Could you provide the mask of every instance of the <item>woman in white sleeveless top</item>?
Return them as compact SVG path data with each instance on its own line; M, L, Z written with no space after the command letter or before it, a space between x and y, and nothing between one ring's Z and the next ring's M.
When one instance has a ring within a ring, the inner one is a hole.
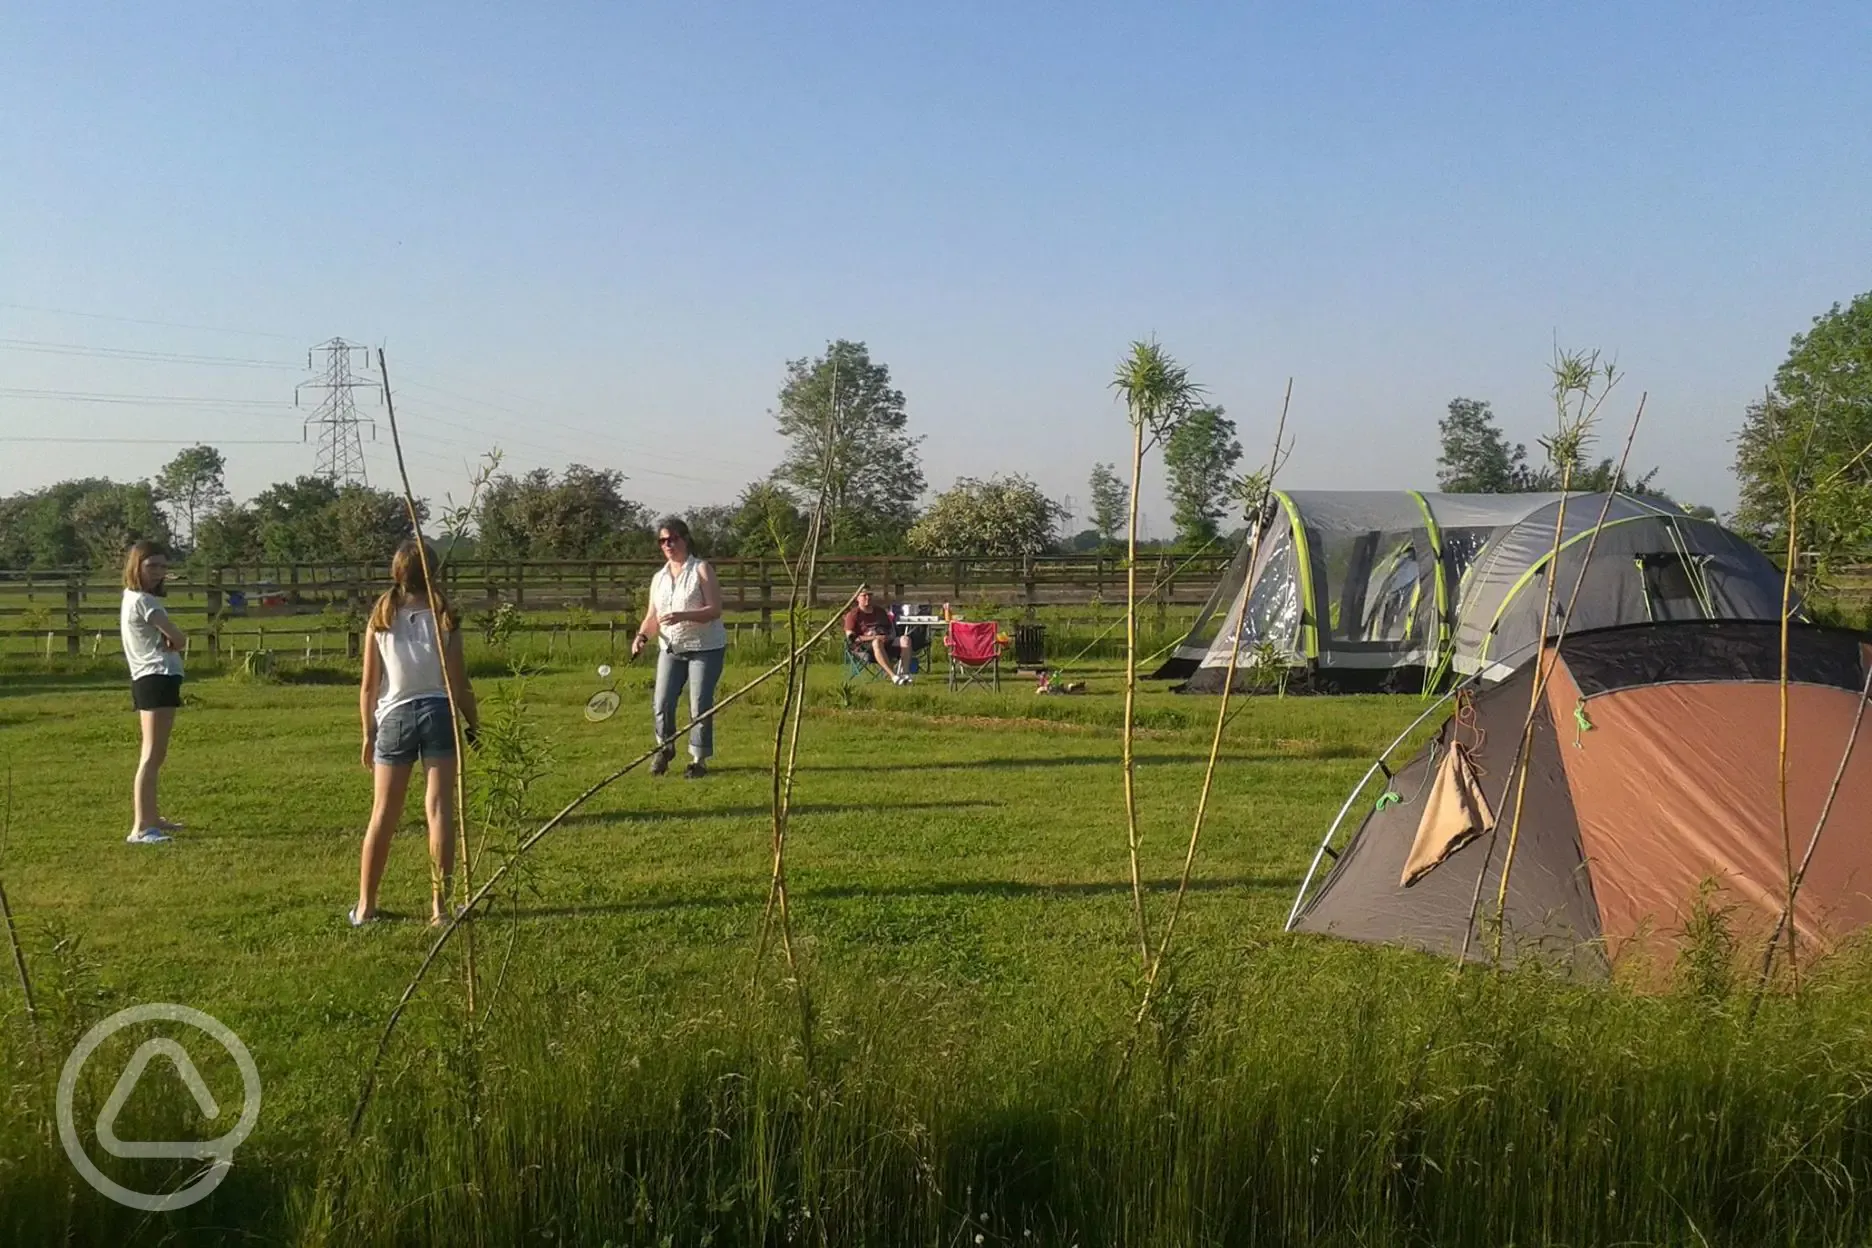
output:
M398 548L392 562L392 586L373 607L367 631L359 705L363 737L361 756L364 767L373 773L373 809L362 844L358 901L347 917L354 927L376 920L379 888L415 766L421 762L426 778L425 807L432 860L431 923L445 921L455 859L455 778L459 764L449 690L452 685L464 723L464 738L473 743L479 726L478 707L467 677L458 620L438 588L433 596L442 618L436 619L424 570L423 552L412 538Z
M713 751L713 720L700 720L711 708L724 662L726 639L719 586L711 565L693 555L690 530L683 520L670 516L658 526L658 544L667 562L651 580L648 608L630 649L635 658L654 636L660 645L653 703L653 725L660 748L652 761L652 775L665 775L675 752L676 713L684 687L688 686L692 726L688 737L692 761L683 774L692 780L703 776Z

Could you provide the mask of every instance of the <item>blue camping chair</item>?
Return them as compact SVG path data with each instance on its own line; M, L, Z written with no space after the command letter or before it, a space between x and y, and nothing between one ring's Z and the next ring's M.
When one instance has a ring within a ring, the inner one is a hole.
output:
M847 639L844 649L844 681L847 685L854 682L886 679L886 673L879 667L869 646L856 646Z

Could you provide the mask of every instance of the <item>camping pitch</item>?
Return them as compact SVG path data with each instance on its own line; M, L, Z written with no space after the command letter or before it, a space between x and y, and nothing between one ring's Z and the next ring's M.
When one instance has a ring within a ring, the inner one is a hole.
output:
M1559 558L1554 559L1554 536L1563 496L1556 494L1475 495L1404 492L1277 491L1258 538L1242 549L1175 654L1152 676L1183 679L1189 692L1220 692L1233 655L1238 666L1263 663L1268 649L1318 691L1411 690L1439 687L1451 674L1498 683L1532 653L1542 632L1556 633L1576 583L1580 584L1571 630L1684 619L1775 620L1780 614L1781 576L1771 562L1744 539L1659 499L1626 495L1567 495ZM1543 628L1546 578L1558 563L1553 619ZM1246 601L1246 626L1238 651L1232 628Z
M1773 623L1693 622L1595 631L1564 638L1534 720L1524 803L1499 931L1504 962L1535 957L1588 974L1604 974L1621 956L1648 946L1669 958L1681 936L1690 903L1713 880L1739 929L1766 931L1783 909L1788 881L1778 791L1780 629ZM1445 955L1493 956L1500 882L1513 823L1515 758L1526 720L1536 660L1530 659L1505 683L1456 694L1456 707L1429 744L1395 774L1375 765L1340 815L1362 802L1367 815L1349 843L1334 849L1335 822L1296 898L1288 929L1408 946ZM1872 921L1872 731L1842 764L1872 657L1872 636L1800 625L1790 639L1788 807L1791 849L1798 864L1839 775L1841 779L1796 908L1798 935L1823 945ZM1374 802L1368 782L1381 772L1388 784Z

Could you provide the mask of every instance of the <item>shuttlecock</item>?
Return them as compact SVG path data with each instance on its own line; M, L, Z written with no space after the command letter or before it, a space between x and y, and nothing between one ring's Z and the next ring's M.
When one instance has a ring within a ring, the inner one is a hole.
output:
M598 676L602 679L608 679L612 674L612 667L608 664L604 664L599 666L597 670Z

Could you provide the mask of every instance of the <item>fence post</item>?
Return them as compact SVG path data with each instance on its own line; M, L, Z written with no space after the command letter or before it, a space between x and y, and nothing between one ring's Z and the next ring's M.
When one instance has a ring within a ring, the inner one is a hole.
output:
M953 560L952 575L952 590L951 601L958 603L962 601L963 573L963 561L960 557Z
M74 574L67 579L66 603L67 653L74 656L80 653L80 641L79 637L82 588L81 574Z
M512 564L514 581L513 588L513 599L516 609L523 609L525 604L524 573L525 564Z
M599 603L598 580L598 564L594 561L589 564L588 571L588 588L587 601L589 606L595 611Z
M219 656L220 638L219 618L222 607L221 572L219 568L208 569L205 593L205 605L208 618L208 645L211 658Z
M1032 620L1037 604L1035 564L1032 554L1022 556L1022 570L1027 618Z
M770 635L773 627L772 611L773 585L769 561L764 557L760 560L759 569L761 598L760 603L760 629L764 635Z

